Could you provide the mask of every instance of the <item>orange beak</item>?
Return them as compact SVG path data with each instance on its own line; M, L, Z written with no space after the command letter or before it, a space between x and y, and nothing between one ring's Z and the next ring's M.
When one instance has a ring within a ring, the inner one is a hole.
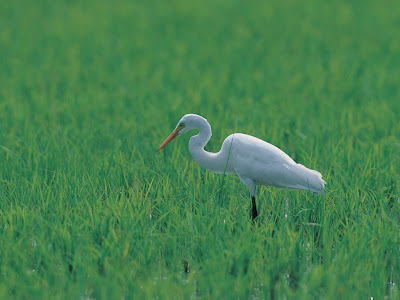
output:
M178 132L175 128L172 132L164 141L160 146L156 152L158 152L162 149L174 139L178 136Z

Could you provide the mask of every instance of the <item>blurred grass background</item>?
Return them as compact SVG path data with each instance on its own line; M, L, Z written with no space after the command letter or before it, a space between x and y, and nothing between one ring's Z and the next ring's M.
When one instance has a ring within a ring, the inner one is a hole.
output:
M18 1L0 2L0 298L226 298L317 299L321 298L372 297L378 299L399 297L400 249L399 173L400 137L399 65L400 41L397 37L400 26L400 6L397 1L248 1L52 1ZM236 177L227 177L222 187L222 178L201 169L190 156L186 146L191 135L183 136L158 154L153 153L185 113L197 113L207 118L213 129L213 136L206 149L217 152L225 137L232 132L242 132L257 136L278 146L298 162L320 171L328 183L326 196L314 197L303 192L258 188L258 200L261 216L258 226L252 226L249 216L250 203L247 190Z

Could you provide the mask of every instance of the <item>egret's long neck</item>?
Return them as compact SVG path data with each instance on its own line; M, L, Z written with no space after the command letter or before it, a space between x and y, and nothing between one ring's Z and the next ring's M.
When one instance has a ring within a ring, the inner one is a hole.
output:
M208 170L217 173L223 173L225 168L226 160L225 156L221 151L217 153L213 153L205 151L204 148L210 139L212 134L211 127L207 121L203 118L198 120L197 126L199 130L199 134L191 137L189 144L189 150L194 159L202 166Z

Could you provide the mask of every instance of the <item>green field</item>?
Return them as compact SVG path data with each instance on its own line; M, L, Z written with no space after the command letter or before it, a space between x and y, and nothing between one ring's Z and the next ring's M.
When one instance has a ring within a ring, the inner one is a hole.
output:
M230 1L226 0L208 1L176 0L168 1L49 1L16 0L0 2L0 299L295 299L399 299L400 293L400 7L399 1ZM327 182L325 195L315 196L306 192L263 187L256 190L260 218L254 226L250 217L251 203L247 189L237 177L213 174L200 167L191 157L187 147L191 133L180 137L159 153L155 151L185 113L197 113L207 118L213 129L213 136L206 150L217 152L226 136L235 132L251 134L278 146L298 162L321 172Z

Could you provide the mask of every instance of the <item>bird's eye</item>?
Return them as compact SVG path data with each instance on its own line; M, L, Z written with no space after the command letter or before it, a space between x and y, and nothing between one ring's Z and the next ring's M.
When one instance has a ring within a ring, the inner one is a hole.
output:
M179 127L184 127L184 125L185 124L181 123L180 122Z

